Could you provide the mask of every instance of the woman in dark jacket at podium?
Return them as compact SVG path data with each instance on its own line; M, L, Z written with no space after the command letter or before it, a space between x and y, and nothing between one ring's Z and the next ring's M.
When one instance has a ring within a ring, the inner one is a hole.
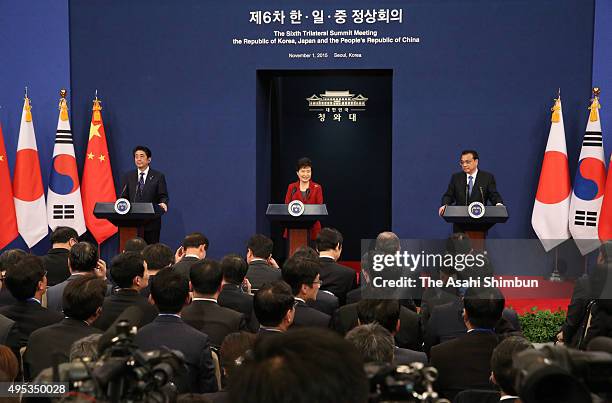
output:
M285 204L289 204L291 201L298 200L302 201L305 204L323 204L322 186L311 180L312 172L312 162L309 158L303 157L298 160L296 166L296 173L299 180L290 184L289 184L285 198ZM310 229L310 239L315 240L321 229L321 225L319 221L316 221ZM285 230L284 238L287 238L287 231Z

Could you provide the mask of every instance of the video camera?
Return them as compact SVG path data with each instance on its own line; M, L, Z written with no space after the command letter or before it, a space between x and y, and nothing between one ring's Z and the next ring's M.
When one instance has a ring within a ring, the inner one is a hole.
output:
M437 393L433 389L433 384L438 375L437 370L433 367L428 367L420 363L416 362L409 365L403 365L379 364L371 363L364 366L365 371L370 383L370 390L369 403L401 402L414 403L420 402L429 403L450 403L447 399L439 398Z

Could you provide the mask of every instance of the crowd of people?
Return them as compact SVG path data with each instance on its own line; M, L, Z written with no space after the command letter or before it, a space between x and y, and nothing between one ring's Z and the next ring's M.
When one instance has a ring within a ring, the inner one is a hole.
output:
M438 372L432 389L442 398L457 402L486 401L520 402L515 380L517 369L512 365L517 353L534 348L522 335L516 312L506 307L504 295L496 288L430 288L408 298L389 294L386 298L366 298L372 272L365 263L360 273L338 263L342 253L343 235L333 228L323 228L316 237L316 248L302 247L280 266L272 256L273 241L260 233L247 240L245 257L232 253L218 261L206 257L211 242L201 233L187 234L176 251L161 243L148 245L140 238L131 239L109 265L99 259L97 247L79 240L75 230L58 226L51 235L52 249L42 258L19 250L5 250L0 256L2 286L0 293L0 376L4 382L49 380L53 365L86 359L94 362L100 355L99 341L104 332L113 327L127 308L138 307L134 345L144 351L166 348L181 352L187 368L173 380L182 401L241 402L315 402L354 403L367 402L376 391L363 364L433 366ZM610 268L610 244L604 246L592 282L579 281L565 323L557 339L585 349L596 336L612 336L610 299L597 299ZM392 253L400 249L399 238L390 231L379 234L373 253ZM447 268L437 274L443 279L461 274ZM586 315L590 315L591 328L579 329ZM452 239L460 243L466 238L456 234ZM577 333L584 335L574 342Z

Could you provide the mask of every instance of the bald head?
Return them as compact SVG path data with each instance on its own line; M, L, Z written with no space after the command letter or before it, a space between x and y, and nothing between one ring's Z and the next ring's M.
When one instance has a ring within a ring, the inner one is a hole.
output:
M379 234L376 239L375 249L380 252L388 254L393 254L400 250L400 241L398 237L395 233L388 231Z

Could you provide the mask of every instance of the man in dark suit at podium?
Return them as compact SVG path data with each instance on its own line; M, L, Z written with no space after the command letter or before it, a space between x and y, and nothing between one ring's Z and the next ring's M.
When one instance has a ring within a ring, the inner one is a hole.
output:
M165 212L167 212L169 198L164 174L151 168L150 165L152 155L151 150L147 147L138 145L133 150L134 159L137 170L128 172L123 176L121 186L122 191L120 197L126 198L131 202L138 202L153 203L157 205ZM160 238L161 222L161 218L158 218L151 221L144 226L143 238L149 244L158 243Z

